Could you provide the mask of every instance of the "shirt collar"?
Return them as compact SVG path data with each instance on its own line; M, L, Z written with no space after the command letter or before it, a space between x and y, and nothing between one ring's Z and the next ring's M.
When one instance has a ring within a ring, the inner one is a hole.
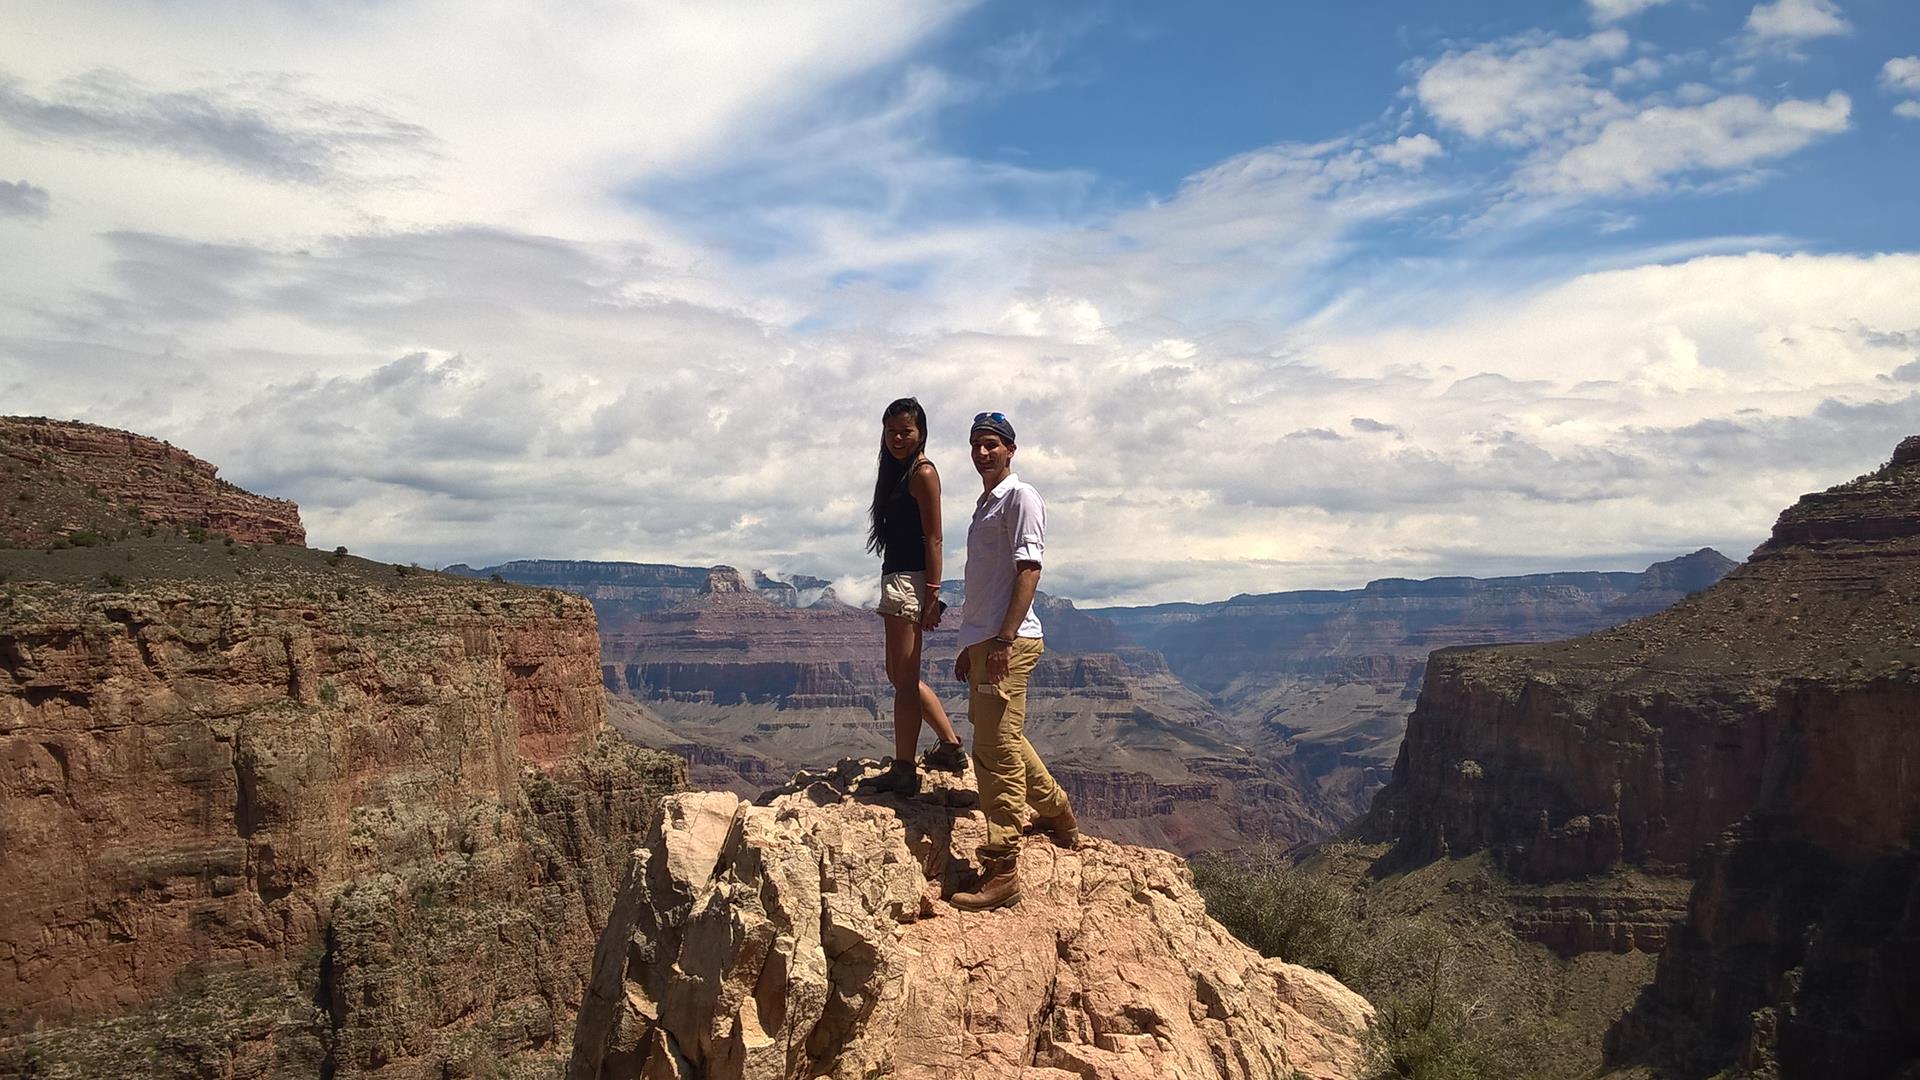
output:
M979 503L984 504L990 499L998 498L1004 495L1013 486L1018 483L1018 474L1010 470L1000 483L980 497Z

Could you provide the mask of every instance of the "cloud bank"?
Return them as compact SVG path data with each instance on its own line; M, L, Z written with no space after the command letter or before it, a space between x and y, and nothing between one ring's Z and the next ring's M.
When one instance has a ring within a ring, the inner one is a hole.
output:
M1635 220L1669 201L1745 189L1856 130L1852 94L1826 86L1764 91L1632 36L1650 0L1589 0L1594 33L1446 41L1407 63L1403 95L1374 122L1316 139L1276 138L1203 163L1162 192L1116 198L1093 173L968 156L941 141L944 117L1054 83L1059 40L1040 35L998 42L972 75L932 65L923 51L969 13L965 5L861 3L595 12L394 2L348 17L303 5L212 5L252 47L244 58L164 5L36 8L40 48L0 52L0 151L32 180L0 181L0 239L20 254L0 267L0 397L11 410L77 417L163 436L220 464L235 482L300 501L314 542L422 564L563 556L745 565L864 582L875 570L860 546L880 407L906 393L927 404L951 522L964 521L973 493L961 423L983 407L1012 413L1024 437L1016 465L1051 504L1049 590L1106 603L1359 583L1373 576L1637 566L1709 543L1742 556L1795 495L1863 471L1920 423L1920 254L1809 250L1778 237L1706 235L1671 244L1631 240ZM1781 2L1726 31L1817 43L1824 4ZM1569 256L1531 246L1544 222L1582 222L1608 241ZM1901 93L1909 69L1894 60L1876 78Z

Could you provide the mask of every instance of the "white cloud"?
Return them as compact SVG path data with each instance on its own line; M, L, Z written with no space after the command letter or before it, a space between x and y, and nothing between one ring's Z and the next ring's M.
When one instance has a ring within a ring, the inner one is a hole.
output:
M10 217L29 220L38 220L46 217L50 213L51 199L46 189L23 180L19 181L0 181L0 217Z
M1851 99L1836 90L1823 101L1789 99L1769 107L1751 96L1731 95L1693 107L1652 106L1636 114L1609 122L1591 141L1533 162L1520 176L1523 189L1559 195L1605 195L1655 191L1672 177L1700 170L1723 172L1743 169L1798 151L1817 139L1847 130Z
M0 396L20 407L150 431L221 463L236 482L300 500L317 544L421 563L542 555L742 563L841 577L871 572L856 542L878 405L907 392L927 403L956 521L968 502L957 419L988 405L1012 410L1024 434L1022 471L1046 491L1063 559L1049 572L1060 592L1096 600L1216 597L1251 588L1353 583L1382 574L1645 561L1707 543L1749 544L1794 494L1856 471L1920 418L1912 384L1879 377L1909 362L1920 257L1716 257L1588 275L1526 295L1473 276L1418 274L1439 296L1406 296L1393 281L1331 320L1179 323L1145 301L1123 322L1072 290L1069 264L1038 261L996 324L928 332L799 333L711 305L657 298L658 267L637 250L472 229L340 239L297 251L208 246L147 235L115 237L114 279L87 308L71 310L66 335L0 338ZM1269 208L1290 170L1318 177L1349 149L1245 162L1195 180L1182 205L1136 211L1130 222L1167 268L1232 221L1235 196Z
M1423 133L1397 138L1393 143L1382 146L1374 151L1374 155L1378 160L1402 169L1418 170L1429 160L1443 155L1444 151L1438 141Z
M1437 121L1474 138L1489 138L1515 145L1538 142L1619 111L1621 103L1586 71L1590 66L1626 55L1629 37L1618 29L1599 32L1581 40L1525 35L1446 54L1423 69L1414 86L1419 101Z
M1794 41L1847 34L1851 28L1837 5L1830 0L1774 0L1770 3L1757 4L1750 12L1745 25L1746 31L1759 41Z
M1645 10L1669 2L1669 0L1587 0L1590 14L1594 22L1604 24L1620 21L1631 17Z
M1611 74L1611 81L1617 86L1623 86L1650 81L1659 77L1665 69L1661 62L1650 56L1643 56L1627 64L1614 68Z
M1894 115L1904 118L1920 120L1920 101L1909 100L1898 103L1893 108Z
M0 72L11 76L12 133L0 128L0 160L41 162L36 181L60 192L71 209L98 207L95 228L174 226L221 205L227 232L362 228L370 220L406 227L487 220L570 235L641 235L619 192L639 180L693 167L791 123L793 111L839 83L901 56L967 7L965 0L838 0L772 7L743 0L686 5L470 5L451 0L407 0L351 7L213 0L191 7L148 0L108 0L89 4L39 3L0 40ZM399 170L416 182L341 198L334 191L287 192L258 178L340 162L340 131L361 134L355 166L388 165L366 140L421 133L437 156ZM170 162L155 152L193 154L195 163ZM132 189L148 190L138 203L123 196Z
M1885 62L1879 75L1880 84L1886 90L1896 93L1920 93L1920 56L1908 56L1890 59Z

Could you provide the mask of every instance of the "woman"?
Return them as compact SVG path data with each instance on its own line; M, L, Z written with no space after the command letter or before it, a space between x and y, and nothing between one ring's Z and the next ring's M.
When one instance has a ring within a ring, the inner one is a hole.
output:
M926 422L924 410L913 397L893 401L883 412L883 434L870 517L867 550L883 555L881 595L877 609L884 623L886 672L895 690L893 712L895 752L890 769L870 784L868 789L914 795L920 788L914 753L923 717L940 741L927 755L927 767L961 772L965 762L961 745L935 692L921 678L923 632L938 626L944 604L939 602L942 543L940 485L936 468L925 458Z

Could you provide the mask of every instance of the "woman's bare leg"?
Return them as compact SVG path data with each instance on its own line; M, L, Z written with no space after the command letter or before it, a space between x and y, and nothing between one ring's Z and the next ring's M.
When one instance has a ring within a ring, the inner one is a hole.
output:
M919 677L921 644L921 629L913 620L894 616L882 616L885 627L885 659L887 676L894 689L893 715L895 760L914 761L922 704L921 681Z
M958 744L959 740L939 698L929 684L921 680L918 689L920 697L922 716L940 741Z

